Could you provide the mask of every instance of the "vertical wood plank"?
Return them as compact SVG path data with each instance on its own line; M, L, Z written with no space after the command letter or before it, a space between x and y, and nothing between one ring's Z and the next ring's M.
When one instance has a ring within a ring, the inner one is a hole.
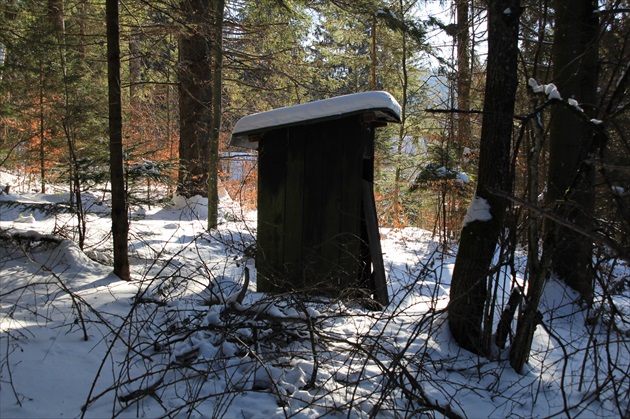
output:
M288 128L286 190L285 213L284 269L290 289L303 289L305 285L303 277L303 225L304 189L306 141L304 126Z
M287 129L282 129L266 133L259 146L258 210L257 255L256 259L257 277L257 291L262 292L272 292L282 290L281 280L283 271L279 269L284 264L284 246L286 185Z
M358 287L358 276L360 265L361 220L362 216L361 209L361 195L362 147L361 137L357 130L361 123L358 116L343 119L343 126L339 128L340 135L339 139L341 147L340 146L341 163L343 167L343 176L341 180L342 195L340 217L340 243L341 251L339 259L339 263L348 274L341 277L340 287L347 289Z
M323 166L320 174L324 186L323 190L321 214L322 220L322 247L321 251L323 276L327 277L327 283L333 288L338 290L343 277L349 274L344 266L340 264L341 244L341 235L343 231L341 224L341 206L343 186L345 175L345 170L342 150L345 139L343 135L344 119L322 124L320 141L323 149Z
M322 224L321 208L324 185L321 174L323 166L323 149L319 131L312 126L304 127L305 149L304 181L303 214L303 245L304 249L303 258L303 270L307 288L322 288L322 260L321 256Z
M368 231L368 224L366 220L367 209L366 208L367 202L362 191L361 202L361 233L360 250L361 268L359 282L362 288L373 293L376 287L374 281L372 256ZM362 154L362 181L373 182L374 174L374 128L369 124L363 123L356 131L361 138ZM361 188L363 192L363 183L361 183Z

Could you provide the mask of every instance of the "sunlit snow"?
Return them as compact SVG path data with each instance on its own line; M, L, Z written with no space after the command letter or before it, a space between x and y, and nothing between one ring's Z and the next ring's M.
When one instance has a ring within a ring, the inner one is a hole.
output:
M446 314L456 247L440 245L439 237L418 228L380 229L391 304L382 311L369 311L353 300L329 298L311 301L294 296L272 296L256 292L256 273L251 248L255 243L256 213L242 208L223 193L219 229L206 230L207 201L202 197L180 198L161 206L131 208L129 252L132 264L132 282L121 281L112 273L108 196L86 193L84 198L97 212L87 214L88 235L85 251L61 235L72 236L77 221L67 212L49 214L51 207L68 201L69 193L61 188L49 195L27 192L18 178L0 172L0 185L12 184L12 193L0 197L0 418L82 417L94 418L115 417L249 417L422 417L420 412L440 417L446 411L458 417L564 417L613 417L628 404L628 381L621 372L628 370L627 325L619 321L610 333L586 327L586 310L577 303L577 295L559 282L550 279L539 308L545 327L537 327L526 375L516 374L509 366L506 351L497 351L495 359L480 358L460 348L450 336ZM522 284L527 258L518 255L513 270L497 271L498 308L504 306L513 281ZM490 216L488 202L476 196L469 209L468 220L487 220ZM623 295L610 295L617 311L630 314L630 299ZM620 278L630 275L629 267L619 264L615 269ZM615 370L606 370L605 356L613 356ZM27 224L14 221L32 215L36 222ZM247 271L251 280L242 295ZM614 378L616 385L600 386Z

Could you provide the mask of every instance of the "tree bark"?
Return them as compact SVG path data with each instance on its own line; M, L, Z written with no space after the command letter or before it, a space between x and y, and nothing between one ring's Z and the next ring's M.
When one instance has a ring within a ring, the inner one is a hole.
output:
M112 208L111 212L114 259L114 273L122 280L130 280L130 271L128 255L128 222L124 181L122 126L122 113L120 71L119 19L118 0L106 0L107 51L108 65L109 126L110 171L112 194Z
M401 70L401 86L402 90L401 110L401 119L399 127L399 131L398 140L396 146L396 157L403 155L403 147L407 128L406 123L409 83L409 79L407 65L408 52L407 45L407 34L401 30L401 56L400 60ZM403 218L401 200L401 192L402 170L400 160L397 160L394 179L392 203L392 220L394 227L401 227ZM402 0L399 3L399 11L401 19L405 20L405 8ZM377 24L375 19L374 24Z
M487 299L487 281L496 246L503 226L504 213L507 205L506 200L496 195L494 191L511 192L510 156L514 108L517 83L517 69L519 18L521 13L520 0L502 0L491 2L488 12L488 51L487 74L476 197L485 199L490 207L491 220L475 220L464 225L452 278L448 311L450 329L455 340L464 348L481 355L486 355L489 350L487 346L488 339L484 339L483 321L484 309Z
M565 106L555 106L552 110L550 125L549 169L547 203L558 216L587 230L592 227L594 204L594 167L590 162L594 135L586 124ZM555 0L554 4L555 12L555 36L552 51L555 83L563 98L577 100L584 111L594 117L594 108L597 90L597 33L598 27L597 2L593 0L565 1ZM571 229L546 222L545 244L551 252L551 268L558 276L579 293L585 301L591 302L593 297L592 239Z
M45 144L46 131L45 126L45 97L44 74L42 62L40 60L39 93L39 134L40 138L39 147L40 179L41 183L41 193L46 193L46 164L45 153L46 149Z
M210 140L209 155L208 184L208 229L216 228L218 224L218 206L219 202L218 189L219 155L219 146L222 112L222 93L223 43L223 21L225 2L224 0L213 0L214 30L214 36L212 42L212 77L213 81L212 110L212 131Z
M187 25L184 34L180 37L179 46L179 91L180 113L180 140L179 151L180 165L178 179L178 193L183 196L190 197L198 195L207 197L209 161L209 147L212 123L211 106L212 97L211 62L211 54L209 42L209 0L184 0L182 5Z
M370 90L377 90L377 82L376 75L377 59L376 55L377 47L377 18L375 13L372 18L371 36L370 55Z
M48 10L48 14L51 24L54 33L58 34L64 32L64 13L63 0L48 0L47 4Z
M469 0L457 0L456 4L457 22L457 64L458 68L457 81L457 109L467 112L470 108L470 94L471 80L470 61L471 61L469 44L470 44ZM457 139L461 150L465 146L471 147L471 128L470 115L465 112L457 114L458 123Z
M44 60L40 58L40 107L39 112L40 119L39 123L40 131L39 156L40 170L41 192L46 193L46 171L45 164L46 138L44 106L47 92L45 92L46 82L46 75L44 69ZM47 0L47 15L49 24L50 34L58 42L58 46L62 49L62 56L64 53L63 51L65 24L63 0Z
M129 39L129 84L130 106L133 112L139 113L137 107L138 84L141 78L141 55L140 46L141 34L138 26L131 29L131 35Z

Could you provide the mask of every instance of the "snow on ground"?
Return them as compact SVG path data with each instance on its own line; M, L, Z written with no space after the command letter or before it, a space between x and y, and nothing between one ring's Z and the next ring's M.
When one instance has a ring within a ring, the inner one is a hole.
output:
M628 415L629 326L620 322L615 330L606 327L606 321L586 328L586 312L575 302L577 297L558 282L550 280L541 305L543 324L537 328L530 362L524 375L516 374L509 366L505 349L493 360L481 359L458 347L449 334L445 316L455 251L440 246L428 232L412 228L381 230L391 303L383 312L368 311L354 301L307 300L298 296L269 296L254 292L256 280L252 249L255 239L255 213L247 213L225 196L221 206L222 222L218 230L205 230L206 200L176 198L168 207L133 208L129 244L134 280L124 283L112 274L106 199L101 196L85 195L95 212L88 214L88 239L84 252L72 241L58 237L72 234L76 223L67 211L53 211L67 205L68 194L13 193L0 196L0 280L0 418L91 417L309 417L332 416L361 417L444 417L611 417ZM604 315L611 304L628 316L630 303L626 292L600 304ZM629 274L627 266L616 267L620 279ZM510 275L501 283L508 293ZM0 183L14 181L3 174ZM249 279L247 293L240 292ZM30 224L19 221L32 216Z

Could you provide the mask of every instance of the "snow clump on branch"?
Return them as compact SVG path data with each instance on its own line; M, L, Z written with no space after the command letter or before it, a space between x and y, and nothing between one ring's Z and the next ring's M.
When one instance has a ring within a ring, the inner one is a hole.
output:
M556 86L552 83L544 85L540 85L535 79L531 78L528 80L528 84L534 93L543 93L547 96L549 100L563 100Z

